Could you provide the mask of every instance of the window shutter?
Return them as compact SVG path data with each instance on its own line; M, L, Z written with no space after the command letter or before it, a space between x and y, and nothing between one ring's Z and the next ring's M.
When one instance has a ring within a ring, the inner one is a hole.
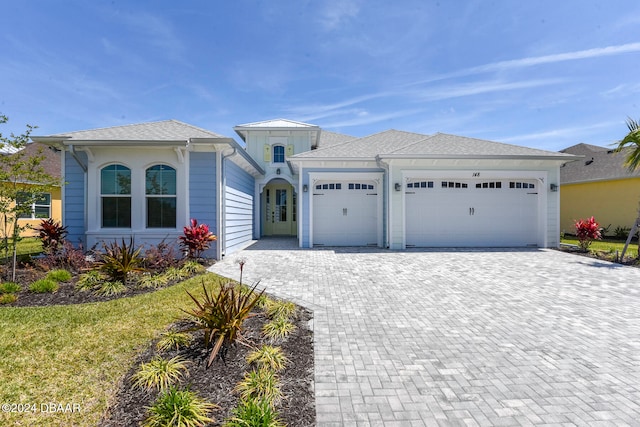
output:
M286 146L286 156L289 157L294 155L294 145L292 144L290 144Z
M265 144L264 147L264 161L267 162L271 162L271 147L269 144Z

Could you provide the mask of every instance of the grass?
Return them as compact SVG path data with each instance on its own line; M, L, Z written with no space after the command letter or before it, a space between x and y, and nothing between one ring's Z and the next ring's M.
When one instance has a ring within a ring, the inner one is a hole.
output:
M40 239L36 237L29 237L18 241L17 248L17 256L30 254L34 255L38 254L42 252L42 244ZM4 261L4 251L0 251L0 259ZM12 243L12 239L9 239L9 244L11 248ZM11 257L11 250L13 249L9 249L9 257Z
M67 403L80 405L81 411L69 413L0 413L0 425L31 425L46 426L97 425L113 399L119 383L134 361L135 355L168 328L181 314L180 309L192 303L185 290L195 293L202 289L202 280L213 283L228 281L213 274L206 274L162 290L129 298L123 298L106 302L63 306L35 307L1 307L0 312L0 376L1 380L0 403Z
M593 241L589 249L591 251L600 251L610 253L615 255L616 249L621 254L626 240L608 240L599 240ZM633 258L637 257L638 251L638 242L631 242L625 255L625 259L628 256ZM561 243L579 245L578 240L572 236L561 239Z

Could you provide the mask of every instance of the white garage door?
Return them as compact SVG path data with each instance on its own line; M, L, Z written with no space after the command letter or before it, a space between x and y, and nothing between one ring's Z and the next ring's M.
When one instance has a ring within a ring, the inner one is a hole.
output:
M536 180L508 179L487 181L473 180L437 180L413 179L408 181L405 188L406 213L405 217L406 245L410 247L497 247L536 246L538 231L538 186Z
M377 184L372 181L363 181L352 180L348 181L320 181L315 183L313 190L313 244L328 246L377 246L378 238L378 220L377 211L378 191Z

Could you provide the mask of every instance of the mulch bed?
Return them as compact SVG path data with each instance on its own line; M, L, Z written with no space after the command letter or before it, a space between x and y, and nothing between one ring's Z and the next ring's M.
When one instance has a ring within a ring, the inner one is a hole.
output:
M158 394L132 389L130 377L138 370L140 364L150 361L156 354L168 358L179 355L188 360L189 372L185 385L204 399L221 407L210 415L217 421L212 426L222 425L239 402L239 396L233 389L251 367L244 361L251 348L237 343L229 349L224 360L218 359L207 369L206 362L208 356L205 352L202 335L196 332L190 346L182 350L158 353L154 342L138 355L132 366L119 386L115 399L100 425L109 426L139 425L146 415L146 408L152 405ZM284 371L279 374L283 399L277 408L280 420L289 426L315 426L315 403L313 387L314 376L313 361L313 335L308 325L313 313L299 306L296 317L292 320L297 327L283 342L273 344L280 346L289 361ZM57 292L39 294L28 291L29 284L45 276L45 272L32 267L18 269L16 280L22 288L13 304L0 305L0 309L7 306L42 306L75 304L106 301L118 298L130 297L155 290L130 287L119 295L101 296L75 289L77 275L69 282L61 283ZM244 335L248 343L255 348L265 343L261 335L261 328L268 320L264 314L256 311L257 315L246 321ZM185 323L172 325L172 329L184 329Z

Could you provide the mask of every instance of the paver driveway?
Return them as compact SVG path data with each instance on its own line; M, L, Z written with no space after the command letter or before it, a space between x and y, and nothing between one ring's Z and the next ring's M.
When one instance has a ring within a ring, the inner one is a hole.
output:
M314 311L315 383L318 426L379 425L640 425L640 270L549 250L451 250L398 252L360 248L299 250L291 240L265 239L213 266L211 271L238 278L237 258L246 257L245 277L260 281L270 293L292 299Z

